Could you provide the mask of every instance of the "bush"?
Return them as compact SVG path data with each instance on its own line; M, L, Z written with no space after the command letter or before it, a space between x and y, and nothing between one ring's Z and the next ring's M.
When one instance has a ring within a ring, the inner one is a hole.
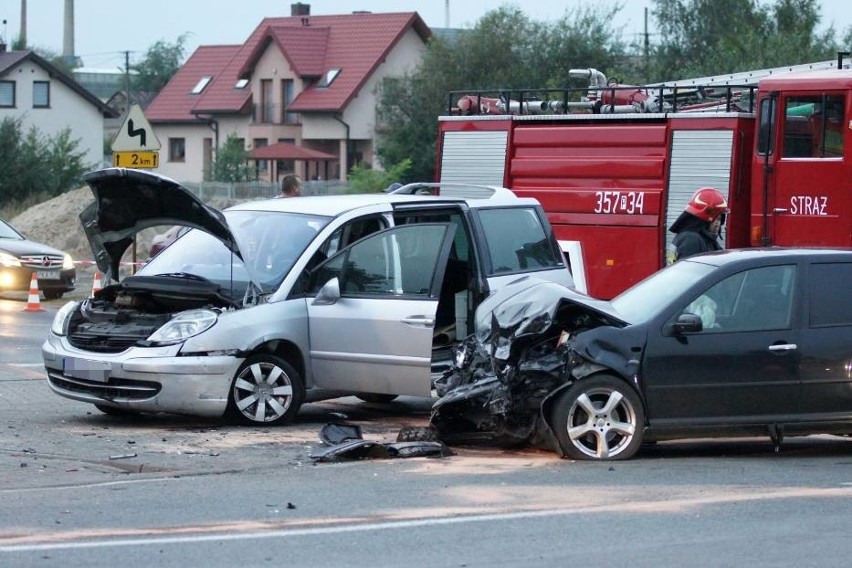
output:
M22 202L38 198L51 198L83 185L82 176L89 168L84 162L84 152L78 150L79 140L72 140L69 128L52 137L44 137L34 126L24 133L22 119L7 117L0 124L0 205L5 207L12 203Z

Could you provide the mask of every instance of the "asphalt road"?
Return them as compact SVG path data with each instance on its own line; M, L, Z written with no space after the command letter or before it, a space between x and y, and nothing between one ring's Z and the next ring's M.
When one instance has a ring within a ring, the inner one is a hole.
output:
M766 439L701 441L662 443L643 449L635 460L608 464L569 461L547 452L476 447L454 448L454 455L443 458L386 459L327 464L314 462L309 455L320 445L318 434L324 424L343 421L361 426L365 439L390 443L402 426L427 424L430 401L406 398L386 405L372 405L350 398L307 405L293 425L277 428L245 428L214 421L168 416L151 416L121 419L104 415L91 406L55 396L48 389L40 361L40 346L53 315L64 300L42 302L44 312L23 312L27 297L0 297L0 566L469 566L604 566L616 564L631 566L847 566L852 547L847 534L852 523L852 440L826 436L788 440L777 454Z

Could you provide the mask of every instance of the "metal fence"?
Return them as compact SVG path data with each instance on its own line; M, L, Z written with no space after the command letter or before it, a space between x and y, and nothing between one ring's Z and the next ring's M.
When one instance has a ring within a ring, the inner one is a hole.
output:
M252 181L248 182L229 183L221 182L182 182L183 186L195 193L200 199L206 202L212 200L239 201L270 198L280 194L280 183L260 181ZM304 181L302 187L302 195L337 195L345 193L348 188L348 183L337 180L323 180L321 181Z

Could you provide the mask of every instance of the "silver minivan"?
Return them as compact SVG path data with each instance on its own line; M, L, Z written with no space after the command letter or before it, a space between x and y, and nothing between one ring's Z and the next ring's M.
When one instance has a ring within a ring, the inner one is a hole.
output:
M160 412L212 417L227 416L249 424L284 423L293 418L304 402L349 395L378 403L401 395L431 397L433 374L449 364L453 346L470 332L475 308L489 294L526 273L571 286L573 281L542 209L535 200L519 198L504 188L470 188L481 197L442 197L436 183L405 186L394 193L305 197L249 201L219 212L176 182L152 172L110 167L85 177L96 199L80 216L106 285L87 300L65 304L57 313L42 351L50 388L60 396L91 403L108 415ZM117 281L120 265L139 230L170 223L194 227L132 275Z

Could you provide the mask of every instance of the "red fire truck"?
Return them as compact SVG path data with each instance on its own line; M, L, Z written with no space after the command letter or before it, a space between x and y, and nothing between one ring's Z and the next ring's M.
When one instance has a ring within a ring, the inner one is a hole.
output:
M727 195L731 210L723 235L726 248L777 245L852 246L852 72L841 55L834 61L637 87L612 84L596 69L571 69L569 76L588 78L590 84L581 91L466 92L450 94L447 115L439 118L438 179L442 182L464 182L506 186L519 195L536 197L546 210L580 289L596 297L610 298L663 266L673 234L667 230L699 187L712 186Z

